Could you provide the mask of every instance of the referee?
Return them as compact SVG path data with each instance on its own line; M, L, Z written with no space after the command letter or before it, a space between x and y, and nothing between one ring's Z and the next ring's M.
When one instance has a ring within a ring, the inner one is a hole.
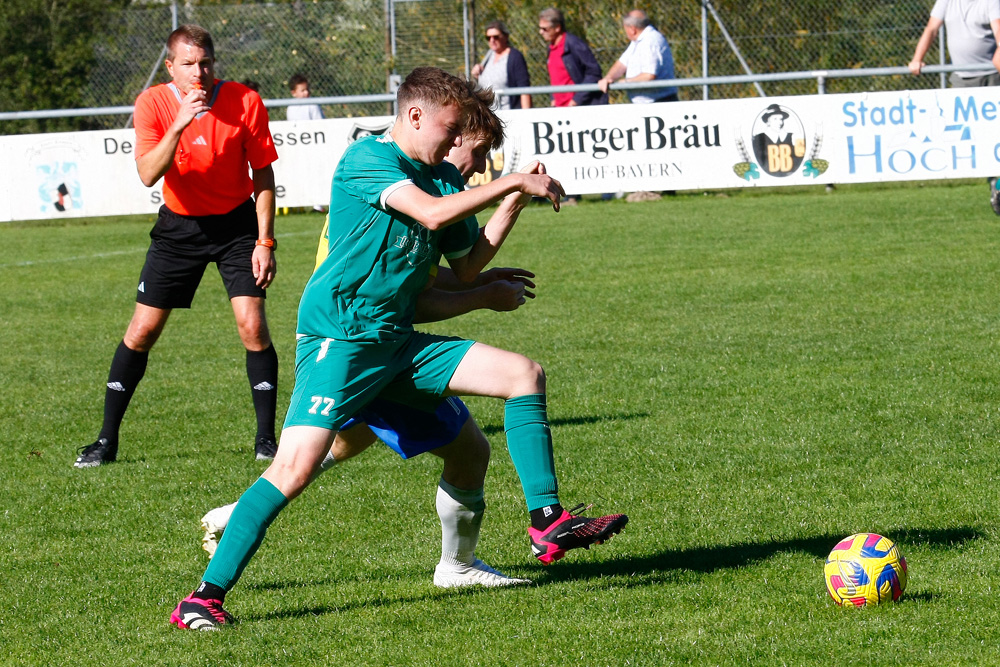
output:
M150 88L139 95L135 105L136 157L139 177L148 188L163 178L163 205L150 235L152 240L138 283L135 310L126 332L113 357L106 389L103 425L96 441L81 449L75 464L79 469L116 461L120 426L130 400L145 371L149 354L173 308L189 308L207 264L214 261L229 295L241 341L246 349L246 365L257 421L255 451L257 460L271 460L276 453L275 422L278 360L270 338L265 315L265 290L275 277L274 240L275 184L271 164L278 158L268 126L268 114L258 94L239 83L214 79L214 45L209 33L197 25L183 25L168 36L166 67L173 81Z

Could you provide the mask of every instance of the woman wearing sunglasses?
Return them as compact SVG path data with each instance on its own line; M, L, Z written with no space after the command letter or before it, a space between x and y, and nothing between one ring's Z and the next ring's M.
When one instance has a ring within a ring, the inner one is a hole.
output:
M505 24L498 19L487 24L485 34L490 50L482 61L473 66L471 72L472 78L477 81L480 87L488 87L495 90L516 87L526 87L531 85L524 54L509 45L509 32ZM531 96L527 94L506 96L498 96L495 103L499 109L518 109L531 107Z

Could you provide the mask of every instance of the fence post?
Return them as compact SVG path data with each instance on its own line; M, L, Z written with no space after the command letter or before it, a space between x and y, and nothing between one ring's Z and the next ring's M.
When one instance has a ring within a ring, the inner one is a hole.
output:
M475 0L464 0L468 8L469 22L469 37L466 46L466 78L471 78L471 66L478 61L477 36L477 18L476 13Z
M464 56L465 78L470 78L471 67L470 50L472 39L472 32L470 23L469 8L469 0L463 0L462 4L464 49Z
M709 76L708 27L707 7L706 0L701 0L701 26L702 48L702 76L706 78ZM703 84L703 100L709 100L709 84Z
M946 64L945 43L946 45L946 28L943 22L938 33L939 55L939 62L942 66ZM947 75L942 71L939 75L939 87L943 89L947 87Z

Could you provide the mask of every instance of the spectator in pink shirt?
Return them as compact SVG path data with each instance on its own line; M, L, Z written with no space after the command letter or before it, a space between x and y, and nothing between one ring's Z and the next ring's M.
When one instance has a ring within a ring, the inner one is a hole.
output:
M539 32L548 45L548 57L547 64L551 85L567 85L589 83L597 83L602 77L602 71L589 47L583 39L565 31L565 24L562 12L554 7L541 11L539 18ZM600 104L607 104L608 94L598 90L560 93L553 93L553 106L576 106Z

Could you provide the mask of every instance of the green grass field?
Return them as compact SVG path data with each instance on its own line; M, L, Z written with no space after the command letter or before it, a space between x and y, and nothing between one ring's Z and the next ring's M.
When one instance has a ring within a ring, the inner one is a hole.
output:
M172 607L197 584L205 565L197 522L208 508L236 499L264 468L252 458L253 416L241 347L218 275L210 268L191 311L175 311L125 420L118 463L87 471L72 468L77 448L92 441L99 427L107 366L127 323L151 218L117 218L58 224L0 224L0 370L5 461L0 467L0 665L343 665L996 664L1000 632L1000 540L997 483L1000 467L1000 221L989 209L983 183L929 185L683 195L652 203L586 202L555 215L541 205L527 210L497 262L537 272L538 298L515 313L476 313L432 328L522 352L545 366L562 501L631 515L628 529L608 543L543 569L528 553L524 499L505 448L500 402L473 398L468 403L494 445L480 557L536 585L518 590L445 592L430 583L440 544L433 498L441 464L430 455L405 463L380 446L324 475L283 513L226 604L240 622L223 633L182 632L167 624ZM823 559L838 539L854 532L878 532L897 540L910 565L910 584L900 604L861 610L838 609L825 593ZM292 386L295 308L312 263L320 216L279 217L279 273L267 303L281 362L280 418Z

